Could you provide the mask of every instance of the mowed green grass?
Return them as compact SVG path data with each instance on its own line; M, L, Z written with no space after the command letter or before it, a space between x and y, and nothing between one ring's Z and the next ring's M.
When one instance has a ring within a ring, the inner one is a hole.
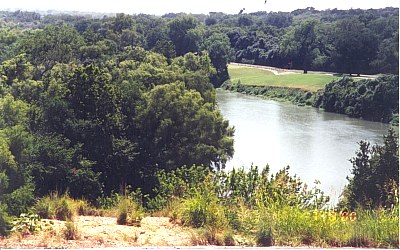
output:
M228 70L232 83L237 83L240 79L240 83L244 85L263 86L275 86L280 87L299 88L312 91L316 91L324 88L326 84L327 84L333 80L339 79L339 77L323 74L296 74L278 75L274 75L271 71L260 69L255 68L245 67L234 65L229 65Z

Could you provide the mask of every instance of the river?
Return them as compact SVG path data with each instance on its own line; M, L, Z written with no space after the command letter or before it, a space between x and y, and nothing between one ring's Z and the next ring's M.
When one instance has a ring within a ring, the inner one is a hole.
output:
M252 164L262 167L269 163L271 173L275 173L289 164L291 174L295 174L310 186L315 186L313 181L318 180L322 183L318 185L326 194L331 196L332 203L336 203L342 189L347 182L346 177L351 174L352 165L349 161L358 149L357 141L368 140L371 144L384 142L382 136L386 133L389 126L385 124L350 118L344 115L325 112L314 108L297 106L290 103L267 100L257 97L234 93L217 89L218 106L225 119L229 120L231 126L235 126L235 141L234 145L235 153L233 157L227 164L227 169L243 166L247 168Z

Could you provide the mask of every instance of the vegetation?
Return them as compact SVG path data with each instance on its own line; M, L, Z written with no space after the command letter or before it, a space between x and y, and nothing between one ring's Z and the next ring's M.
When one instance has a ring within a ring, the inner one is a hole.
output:
M38 200L34 208L35 212L42 218L47 219L57 219L66 221L67 220L72 220L76 213L76 209L74 205L74 201L66 195L60 197L57 193L53 193L48 196L42 198Z
M365 80L355 81L349 78L344 78L340 80L332 82L328 84L316 103L315 106L324 108L326 111L346 114L352 117L361 117L368 120L383 122L388 122L392 120L395 115L399 113L399 80L398 75L388 75L372 80Z
M120 202L117 207L117 224L122 225L129 225L140 226L140 223L143 217L144 217L144 213L143 209L139 203L138 205L138 201L132 200L132 199L128 197L124 197Z
M73 221L67 221L65 225L64 234L64 238L67 240L75 240L79 239L79 230L78 228Z
M228 172L210 172L207 168L193 166L180 168L166 175L163 171L158 174L159 184L157 190L164 190L152 201L164 203L163 197L181 201L172 206L165 207L179 211L175 221L180 221L195 228L199 228L197 232L196 243L207 242L213 244L221 244L221 240L234 232L240 244L264 246L277 245L295 246L304 245L348 247L383 247L394 248L398 247L399 241L398 235L399 213L398 199L394 200L391 206L378 205L379 209L366 206L349 206L341 205L340 211L329 205L329 199L316 187L310 189L297 178L289 175L289 168L283 169L274 175L269 175L268 166L260 171L257 167L251 167L249 171L242 169L234 169ZM387 199L392 199L394 194L381 193ZM398 145L396 140L386 141L386 144ZM394 136L391 130L385 138ZM346 192L342 202L348 200ZM189 179L184 176L193 176L196 178ZM373 189L371 184L363 183ZM171 185L171 183L181 183L178 185ZM358 204L365 204L363 200ZM233 241L227 241L229 245Z
M348 77L343 78L323 76L327 78L325 83L322 82L319 75L310 74L304 75L297 74L291 75L272 75L264 70L249 68L237 68L233 67L229 69L232 74L231 81L226 81L222 86L223 89L254 95L259 95L278 100L287 100L302 105L307 105L324 109L325 111L345 114L351 117L362 118L368 120L377 121L387 123L391 122L394 126L398 125L399 89L399 80L398 75L388 75L379 77L376 79L355 79ZM292 82L297 84L291 84L291 78L298 78ZM332 81L328 83L330 77ZM307 83L302 85L303 81Z
M264 94L272 91L277 98L289 96L298 102L357 117L386 122L398 113L398 75L385 75L375 80L354 81L346 77L329 83L335 77L310 74L279 76L233 68L230 85L227 65L231 61L300 69L305 73L311 70L331 71L349 74L371 73L398 74L398 8L372 10L334 10L318 11L308 8L287 13L258 13L231 15L216 13L204 15L169 14L162 17L120 14L101 18L64 15L42 15L32 12L0 12L0 235L10 234L13 218L18 228L34 233L39 218L66 220L65 239L78 239L79 233L73 221L75 214L113 215L119 224L138 225L146 212L167 214L174 221L197 229L199 242L232 245L294 245L398 247L398 201L396 197L398 190L398 177L398 154L397 139L390 131L383 146L369 147L367 143L361 143L360 153L353 159L354 170L341 204L345 210L336 221L328 205L329 199L317 188L310 189L286 168L271 176L268 166L260 171L257 167L224 171L225 164L233 155L233 129L218 110L215 89L223 83L241 92ZM269 85L284 85L284 90L271 86L254 87L264 76ZM239 83L235 80L250 72L254 77ZM354 222L347 214L355 211L358 217Z
M353 165L352 178L348 178L349 183L345 190L342 205L352 208L358 207L371 208L378 208L382 207L389 208L393 208L398 202L399 196L398 191L399 167L399 156L398 139L393 129L390 129L388 133L384 138L384 145L375 145L371 147L369 143L363 140L359 144L360 148L355 157L351 159Z

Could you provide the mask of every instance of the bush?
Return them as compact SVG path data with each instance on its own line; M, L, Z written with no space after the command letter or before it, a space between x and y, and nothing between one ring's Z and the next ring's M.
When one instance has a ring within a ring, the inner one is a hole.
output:
M66 221L67 220L72 220L75 214L74 208L72 204L73 201L69 198L65 196L63 196L58 200L56 208L56 218L60 220Z
M50 196L46 196L37 201L35 206L34 209L37 214L42 218L49 219L54 219L55 217L56 212L55 211L55 205Z
M22 213L27 213L30 207L33 205L34 201L34 187L32 183L28 183L23 186L15 190L11 193L3 195L2 199L7 205L7 210L10 215L18 216Z
M122 199L118 205L117 210L117 224L122 225L129 225L140 226L140 223L144 216L143 208L141 206L138 202L132 200L131 198L126 197Z
M64 238L67 240L78 240L80 237L79 233L78 228L73 221L67 221L65 225L64 234Z
M8 234L11 227L11 221L6 211L6 205L5 205L0 202L0 235L4 236Z
M118 206L117 215L117 224L120 225L125 225L127 224L128 214L128 201L127 199L123 199Z
M19 232L23 234L32 234L37 232L41 230L42 228L39 215L35 214L26 214L22 213L19 217L14 219L13 222L13 227L10 232Z
M75 209L79 215L88 216L93 215L97 215L98 213L95 208L90 205L86 200L76 200L75 199L74 204Z
M206 224L207 220L208 205L206 199L200 195L197 196L189 199L185 201L183 210L182 214L183 224L191 226L197 228L203 227Z
M209 190L210 192L204 192L204 194L197 193L194 197L188 199L184 202L182 214L182 220L184 224L197 228L204 227L208 229L211 235L212 240L214 242L217 231L225 227L227 223L224 213L224 209L221 205L217 203L217 197Z
M226 230L223 235L223 239L225 247L226 246L234 246L236 245L234 237L233 232L229 230Z
M260 222L259 228L257 229L256 236L256 242L257 246L265 247L266 246L272 246L273 244L273 239L272 230L270 226L263 222Z
M71 220L72 220L75 214L76 210L74 206L74 201L66 195L59 197L58 193L53 193L48 196L44 197L37 202L34 209L37 214L43 218L48 219Z

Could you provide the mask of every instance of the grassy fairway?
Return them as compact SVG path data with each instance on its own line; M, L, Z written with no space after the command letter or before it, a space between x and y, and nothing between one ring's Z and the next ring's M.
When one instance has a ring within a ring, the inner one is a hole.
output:
M229 65L228 69L229 73L232 83L236 84L240 80L241 84L245 85L262 86L273 86L282 87L297 88L301 88L306 90L315 91L319 89L323 89L326 84L334 80L339 78L334 76L323 74L296 74L278 75L274 75L271 71L260 69L255 68L245 67L234 65Z

